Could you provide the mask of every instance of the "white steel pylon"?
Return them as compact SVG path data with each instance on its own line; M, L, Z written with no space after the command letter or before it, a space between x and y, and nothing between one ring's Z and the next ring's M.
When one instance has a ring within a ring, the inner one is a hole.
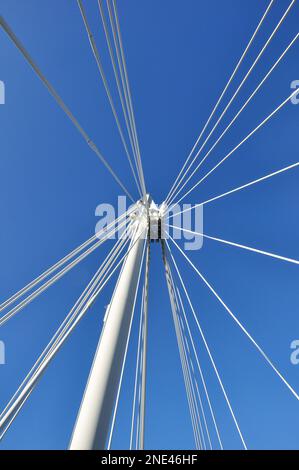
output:
M118 279L106 317L86 387L69 446L70 450L92 450L105 448L122 368L122 360L124 355L133 313L134 300L138 286L138 280L141 267L143 249L148 229L147 205L140 201L134 214L133 233L129 251Z

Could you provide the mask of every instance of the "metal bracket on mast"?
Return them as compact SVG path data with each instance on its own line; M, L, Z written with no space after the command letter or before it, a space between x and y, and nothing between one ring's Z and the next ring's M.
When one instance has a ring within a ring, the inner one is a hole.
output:
M151 242L159 242L165 238L165 231L163 214L163 210L157 206L153 200L149 197L148 206L149 231L148 234Z

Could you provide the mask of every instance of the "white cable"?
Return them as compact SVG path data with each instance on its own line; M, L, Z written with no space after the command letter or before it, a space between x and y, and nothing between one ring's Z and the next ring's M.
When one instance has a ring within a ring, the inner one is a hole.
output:
M113 16L110 4L107 1L107 7L109 20L112 33L113 42L115 50L118 67L121 82L122 90L122 95L124 98L125 106L130 128L135 152L135 161L137 170L139 177L141 183L142 180L138 160L138 144L135 132L130 108L128 95L123 68L123 65L117 37L117 33L116 28L114 24ZM97 0L101 10L102 22L104 17L105 18L102 4L102 0ZM108 36L108 28L106 24L107 32L106 39Z
M116 174L110 165L103 156L94 142L90 138L78 121L50 83L42 73L27 51L18 39L10 27L6 22L2 16L0 16L0 24L6 33L25 58L55 100L72 122L86 142L89 146L96 154L118 184L130 199L134 202L133 198L117 175Z
M202 416L206 425L204 417L204 412L203 405L200 392L199 391L198 384L195 375L194 368L192 360L190 356L189 349L187 353L188 344L187 340L184 336L183 331L180 324L180 328L184 353L187 358L187 364L189 371L189 380L191 384L193 391L197 417L198 417L199 426L201 438L202 446L204 450L207 450L207 445L201 417ZM197 401L196 396L198 397L199 405ZM179 319L178 321L179 325L180 323ZM200 406L200 411L199 409Z
M173 242L178 249L199 276L215 296L228 313L233 319L255 347L278 376L291 392L297 400L299 400L299 396L297 393L287 381L284 377L279 371L264 351L258 344L251 335L246 329L243 325L232 312L215 290L209 283L206 279L194 265L184 252L174 240L170 237Z
M131 249L143 234L141 234L139 238L131 245L128 251L114 267L112 271L102 284L88 300L88 301L79 313L70 328L61 336L60 334L59 340L54 345L29 381L13 404L4 415L1 414L0 425L0 430L6 427L7 423L19 408L22 407L25 401L24 398L28 393L30 394L48 365L55 356L77 325L95 301L99 294L106 285L123 260L127 257Z
M132 138L135 151L135 161L137 170L139 177L141 183L142 181L142 177L140 171L138 157L138 143L136 137L131 110L130 108L128 94L125 79L122 60L117 37L117 32L115 27L111 8L107 1L107 6L109 19L112 32L113 41L116 54L117 61L122 87L124 100L125 100L126 111L128 118L131 131ZM99 0L99 3L103 0Z
M107 45L113 70L119 96L124 117L129 138L137 170L138 171L137 155L137 151L130 122L129 121L128 112L126 106L125 99L123 95L122 89L115 59L109 33L104 11L103 9L102 0L98 0L98 5L106 40Z
M136 125L132 97L128 75L126 62L124 49L121 32L119 18L117 10L116 1L112 0L115 21L120 49L123 66L124 74L126 85L129 102L129 106L131 111L134 132L136 136L136 140L138 152L137 154L138 158L139 167L141 175L142 180L142 184L144 191L144 195L146 194L146 190L143 170L140 151ZM109 0L107 3L109 4Z
M34 389L31 389L21 402L19 406L11 417L11 418L8 423L7 422L3 430L0 431L0 443L3 438L8 430L11 426L17 417L22 408L30 396L33 390Z
M142 291L141 309L140 314L139 332L138 337L137 355L136 358L136 368L134 386L134 395L133 399L132 416L131 422L130 443L130 450L132 450L133 446L134 425L135 421L135 420L136 399L137 395L138 375L140 359L140 353L141 339L143 327L143 306L144 292L144 288Z
M114 264L122 251L127 243L129 237L119 240L116 244L110 251L105 259L92 278L58 329L52 337L50 341L29 372L5 408L0 415L0 419L17 395L25 383L30 377L51 350L56 346L57 342L61 339L64 334L70 327L80 310L94 292L97 285L104 280L104 276L107 277L112 262Z
M191 332L187 318L185 310L179 290L177 287L177 292L179 297L184 319L186 324L189 337L192 347L198 368L205 393L211 415L221 450L223 450L223 447L220 435L218 426L216 420L214 411L211 402L207 388L206 383L200 363ZM206 418L204 413L203 413L205 424L207 434L211 450L212 450L212 444L210 435L207 424Z
M246 250L274 258L299 265L299 260L294 259L281 256L276 254L261 250L251 247L243 245L226 240L207 235L207 234L192 231L185 229L180 228L180 227L167 224L168 226L179 230L185 232L198 236L201 236L208 239L232 246Z
M144 177L141 161L140 151L137 133L132 101L131 93L130 89L126 64L119 23L115 2L113 2L113 11L112 10L109 1L106 1L107 5L110 22L113 35L114 42L119 68L120 73L123 86L124 94L127 105L128 114L131 124L136 151L137 159L137 166L139 174L144 197L146 192ZM114 11L115 24L113 18L113 13Z
M193 392L191 386L190 380L186 363L181 339L179 335L179 331L180 330L176 331L177 340L179 348L180 355L181 365L183 372L186 390L187 395L189 403L190 412L193 423L194 434L196 445L196 449L203 450L203 445L200 434L199 427L199 422L196 413L195 402ZM178 327L175 328L178 329Z
M298 94L298 90L296 90L278 106L256 127L236 146L219 162L207 173L188 191L177 201L177 205L194 190L200 184L205 180L236 151L260 129L292 99L292 97Z
M195 384L197 391L197 395L199 399L200 406L202 415L206 424L204 409L203 409L201 397L198 387L195 375L195 372L191 356L188 342L185 333L184 326L181 322L180 313L182 307L181 300L178 295L179 294L178 289L174 281L173 275L169 265L169 273L171 281L173 287L173 291L175 299L177 323L181 342L183 350L183 355L185 359L185 365L186 363L188 381L189 381L191 389L191 394L195 409L195 416L199 438L201 444L201 448L206 449L206 443L202 423L197 401L195 392L194 385Z
M105 242L116 229L114 227L112 231L106 232L106 236L102 239L97 242L68 264L47 281L26 297L18 304L0 318L0 327L4 325L8 320L14 316L20 311L51 286L78 264ZM128 222L124 221L119 227L120 228Z
M221 134L213 145L201 160L196 167L184 182L173 196L169 202L169 205L174 200L198 170L211 153L222 139L233 124L248 105L262 86L271 75L275 69L279 64L289 50L295 43L299 36L298 32L293 39L268 72L259 84L234 117L225 129Z
M194 398L189 380L187 368L181 340L179 333L179 328L177 322L177 317L176 312L178 308L177 300L175 294L175 290L172 276L170 267L167 259L165 245L162 240L162 246L163 264L164 262L166 280L169 294L171 309L174 325L177 341L181 364L184 380L191 421L192 425L195 443L197 449L202 449L202 444L199 430L198 419L196 413L195 407Z
M241 440L243 446L245 450L247 450L247 446L235 415L221 378L209 347L202 329L194 309L188 293L184 282L181 276L180 272L178 268L167 240L165 240L177 273L184 291L195 320L199 331L208 354L214 370L222 391L232 417Z
M190 385L187 374L187 370L183 355L183 351L180 339L177 325L174 316L174 312L172 312L175 325L175 329L178 346L181 364L185 385L188 402L190 413L192 424L194 436L196 447L196 449L201 449L202 445L199 437L199 433L195 413L194 404L191 390Z
M2 311L21 297L51 274L81 251L97 239L97 235L94 235L85 242L71 252L52 266L49 268L36 278L14 294L5 301L0 305L0 312Z
M138 450L139 437L139 433L140 415L140 411L141 393L141 379L139 383L138 394L138 403L137 410L138 408L137 421L136 432L135 445L135 449ZM142 361L140 361L140 369L139 374L141 377L142 369ZM143 332L144 334L144 331Z
M67 255L45 271L40 275L1 304L0 305L0 312L2 311L21 297L55 271L85 248L93 242L97 240L102 235L107 232L108 229L120 222L123 218L128 216L133 210L132 208L129 212L127 212L118 218L116 219L105 228L100 231L95 235L90 238L85 242L73 250Z
M266 180L290 170L298 167L299 166L299 162L297 162L293 164L276 171L257 179L250 182L228 191L217 196L215 196L211 198L193 206L187 208L182 211L176 213L176 215L182 214L201 206L203 206L215 201L249 187L258 183ZM165 214L171 209L167 209Z
M111 94L110 90L104 70L101 61L98 49L94 38L90 28L85 10L83 5L82 0L77 0L78 5L82 18L89 41L96 63L102 79L103 83L109 102L113 115L115 119L121 140L124 147L127 158L140 196L142 197L140 186L138 181L136 175L132 162L131 158L121 126L114 103Z
M72 308L55 333L46 347L38 358L35 363L6 406L2 411L0 415L0 419L9 407L16 397L24 385L29 379L40 364L62 336L63 334L70 326L80 308L82 308L84 304L93 291L103 275L104 275L107 269L114 260L115 263L115 255L119 257L119 248L122 250L127 242L127 239L120 239L111 250L100 267L96 272Z
M195 393L194 384L192 378L191 369L192 367L193 374L193 378L196 385L197 385L196 378L195 380L193 365L189 354L189 358L188 356L185 343L184 344L183 334L179 319L178 312L177 313L177 319L178 329L180 340L182 346L182 350L186 368L187 378L193 403L194 413L196 421L197 431L199 438L201 449L206 450L206 445L205 440L201 418ZM201 410L202 406L200 394L198 394L200 402ZM191 361L191 368L188 360L188 359Z
M237 89L233 96L224 110L206 139L199 150L196 154L194 158L189 167L185 173L186 174L189 170L214 132L215 128L216 129L232 103L244 84L256 65L278 30L283 23L291 9L294 5L296 0L292 0L292 1L277 25L260 52L246 75Z
M146 258L145 262L144 283L143 315L144 317L143 325L142 348L142 352L141 359L142 363L141 388L141 392L140 411L139 418L140 422L139 427L139 450L144 450L145 444L145 427L146 405L147 372L147 368L148 332L148 307L149 285L150 256L151 255L150 248L150 241L148 236L146 246Z
M218 100L212 111L201 132L191 151L170 190L166 198L168 202L180 177L198 144L204 133L211 120L219 106L226 92L234 78L241 65L247 54L256 36L268 14L272 6L273 6L274 0L271 0L264 14L252 36L243 53L232 74L229 79Z

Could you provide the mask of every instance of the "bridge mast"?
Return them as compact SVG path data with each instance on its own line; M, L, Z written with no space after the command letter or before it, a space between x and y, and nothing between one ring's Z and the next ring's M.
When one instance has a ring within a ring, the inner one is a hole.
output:
M75 425L69 448L73 450L88 450L105 449L111 418L113 412L121 371L133 310L134 299L138 285L138 280L142 259L142 255L147 229L146 208L143 203L139 203L133 226L135 233L131 240L130 250L120 273L112 298L100 338Z

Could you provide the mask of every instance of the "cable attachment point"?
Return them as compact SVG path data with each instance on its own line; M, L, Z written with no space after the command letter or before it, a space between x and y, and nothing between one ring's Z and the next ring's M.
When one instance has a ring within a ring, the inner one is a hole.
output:
M148 199L148 214L149 224L148 222L149 229L148 234L150 242L157 242L157 243L161 240L165 238L165 228L163 222L164 219L161 210L149 196Z

